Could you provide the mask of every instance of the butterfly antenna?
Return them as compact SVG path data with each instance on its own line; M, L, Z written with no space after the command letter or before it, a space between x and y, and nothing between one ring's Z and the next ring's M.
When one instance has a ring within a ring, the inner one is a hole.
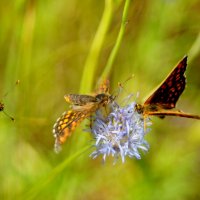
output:
M112 96L116 96L114 97L117 98L123 89L124 90L125 90L124 87L125 84L134 77L134 74L133 74L127 78L124 82L118 82L118 87L117 92L115 91L112 93L115 93L116 92L117 94Z
M4 99L9 93L9 92L13 90L13 88L20 84L20 80L16 80L16 81L13 87L9 89L10 90L6 92L3 96Z
M119 82L118 85L119 87L123 88L124 85L130 80L134 77L134 74L133 74L129 77L122 83Z
M15 119L8 114L3 110L2 110L5 115L13 121L15 121Z

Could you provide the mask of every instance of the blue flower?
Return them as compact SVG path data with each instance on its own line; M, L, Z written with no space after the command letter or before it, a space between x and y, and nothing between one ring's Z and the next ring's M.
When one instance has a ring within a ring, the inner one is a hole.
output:
M91 128L91 132L95 140L95 150L90 156L95 159L97 156L102 155L103 157L103 161L105 161L106 157L110 155L114 157L114 161L115 163L120 156L123 163L125 162L125 156L131 157L135 157L137 159L141 159L140 150L144 151L148 151L149 147L148 143L144 139L145 134L151 129L143 127L151 125L150 119L146 118L144 119L142 115L135 111L135 102L132 103L124 107L120 107L115 101L111 105L111 111L108 116L104 116L101 110L100 110L95 114L93 123Z

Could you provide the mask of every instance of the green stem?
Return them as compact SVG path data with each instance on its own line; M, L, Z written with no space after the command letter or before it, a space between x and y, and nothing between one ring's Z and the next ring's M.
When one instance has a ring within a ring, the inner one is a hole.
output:
M126 0L125 3L123 12L121 25L119 33L114 47L112 50L112 51L108 59L108 61L104 70L102 74L100 79L100 83L107 78L111 70L115 59L119 49L120 45L122 41L123 35L124 35L127 22L128 8L129 10L130 1L132 0Z
M86 93L91 92L93 84L99 56L103 43L105 39L106 34L110 25L113 13L113 0L105 0L105 6L102 18L99 26L95 36L88 56L85 64L82 78L81 83L80 89L80 93Z
M189 62L190 62L197 56L200 51L200 31L196 39L192 45L192 46L189 51L188 54Z
M35 199L35 198L39 193L40 192L51 182L55 179L58 175L59 174L74 160L90 148L91 148L91 145L89 145L83 148L79 151L75 153L71 156L64 160L63 162L53 169L51 173L46 178L42 180L38 183L38 182L26 193L25 194L22 198L23 199Z

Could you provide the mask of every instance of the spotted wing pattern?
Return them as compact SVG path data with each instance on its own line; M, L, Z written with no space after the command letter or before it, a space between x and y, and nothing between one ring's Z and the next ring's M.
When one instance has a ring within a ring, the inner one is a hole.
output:
M54 136L56 139L55 146L55 150L58 152L60 148L60 145L64 143L69 136L71 136L72 133L77 126L79 124L86 118L87 118L93 114L96 110L105 105L108 104L110 96L102 93L95 96L70 94L71 95L66 95L65 98L70 99L69 102L72 102L71 110L68 111L63 113L63 115L59 118L57 120L53 128L53 132Z
M187 56L185 56L178 64L159 87L145 102L144 105L144 107L150 105L156 105L164 109L170 109L175 108L176 104L177 101L184 90L185 88L186 83L186 79L184 74L187 66Z
M91 113L87 111L80 111L70 110L68 111L63 113L63 115L59 118L57 120L53 128L53 132L54 136L56 139L55 146L55 150L58 152L60 148L60 145L65 142L68 137L71 136L72 133L78 124L80 124L83 120L89 116L90 116Z
M186 82L186 78L184 74L187 66L187 56L185 56L178 64L159 87L158 88L145 102L144 105L137 104L136 109L139 113L143 113L144 116L152 115L157 116L161 117L159 118L163 118L166 116L175 116L189 118L196 119L200 120L200 116L182 112L183 111L177 110L170 110L176 107L176 102L177 102L180 96L184 90L185 88Z

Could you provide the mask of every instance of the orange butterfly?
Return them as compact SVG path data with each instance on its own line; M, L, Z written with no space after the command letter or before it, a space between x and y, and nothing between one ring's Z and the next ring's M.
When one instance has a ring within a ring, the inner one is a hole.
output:
M102 107L106 106L110 101L113 101L112 97L108 92L108 86L102 85L101 86L100 90L104 93L100 93L94 96L90 95L69 94L64 96L65 100L69 103L71 104L71 109L68 111L63 113L63 115L59 118L57 120L53 127L53 132L55 139L56 137L55 146L55 151L59 151L60 147L72 133L79 124L85 119L89 117L95 112Z
M179 110L171 110L174 109L179 98L183 91L184 91L186 83L186 78L184 74L187 66L187 56L185 56L172 71L156 90L147 98L143 105L139 104L136 104L135 109L136 109L138 113L142 113L144 117L151 115L155 115L161 117L159 118L163 118L166 116L174 116L183 117L187 118L200 119L200 116L198 115L189 114Z

